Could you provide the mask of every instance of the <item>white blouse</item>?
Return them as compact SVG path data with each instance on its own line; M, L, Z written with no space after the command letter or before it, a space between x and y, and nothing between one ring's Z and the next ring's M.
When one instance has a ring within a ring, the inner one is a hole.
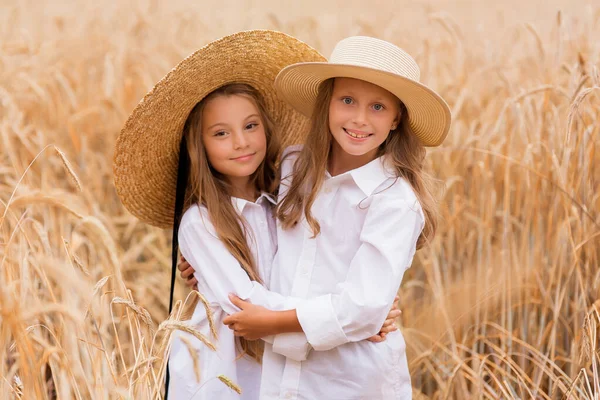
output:
M261 365L248 356L240 357L233 331L221 322L229 314L240 310L228 300L228 293L235 293L241 298L274 310L294 309L295 302L276 293L271 293L258 283L250 280L247 274L218 238L205 207L192 206L183 216L178 234L181 253L196 271L194 275L198 281L198 291L204 295L211 307L218 336L218 340L212 336L204 307L199 302L189 323L217 345L217 351L213 352L195 337L187 333L178 332L173 340L169 361L171 378L169 388L170 399L212 400L217 399L258 400L260 383ZM247 238L260 275L265 282L269 281L273 256L276 250L275 224L269 203L274 201L264 194L254 203L242 199L232 198L235 207L248 223L251 232ZM242 388L242 396L237 394L217 378L223 374ZM180 337L184 337L191 343L201 377L200 382L196 380L192 355Z
M405 343L400 330L389 334L384 342L376 343L363 340L377 333L385 320L406 269L410 267L424 222L422 209L410 185L403 179L394 177L393 172L385 163L385 158L379 158L361 167L334 177L327 176L312 208L313 215L320 224L321 233L314 239L305 218L292 229L285 230L277 223L278 250L271 275L270 289L282 294L305 299L296 306L299 321L305 333L276 335L272 344L265 345L260 399L322 399L335 400L370 399L410 399L412 393L405 352ZM285 151L290 155L282 161L280 200L289 187L293 164L301 147L296 146Z

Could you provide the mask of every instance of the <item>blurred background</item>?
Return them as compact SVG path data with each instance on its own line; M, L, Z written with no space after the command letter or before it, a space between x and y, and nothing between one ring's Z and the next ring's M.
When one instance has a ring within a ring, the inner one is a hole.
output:
M596 1L399 1L180 1L3 1L0 7L0 369L1 398L47 399L159 398L163 380L168 336L180 326L175 319L167 320L170 267L170 233L141 224L122 207L115 192L112 173L113 144L123 123L142 96L181 59L214 39L241 30L260 28L280 30L299 38L328 56L337 41L351 35L370 35L391 41L411 53L421 67L421 79L445 97L453 111L453 125L445 144L428 152L429 171L445 184L440 199L442 220L434 243L418 252L400 290L401 326L406 339L415 399L445 399L496 398L599 399L600 393L600 6ZM177 299L185 302L188 291L178 279Z

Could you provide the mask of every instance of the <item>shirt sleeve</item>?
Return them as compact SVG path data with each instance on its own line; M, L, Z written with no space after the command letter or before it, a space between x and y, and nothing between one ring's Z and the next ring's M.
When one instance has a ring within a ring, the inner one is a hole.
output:
M203 291L209 291L224 311L230 315L240 310L228 298L229 293L234 293L242 299L275 311L292 310L299 303L300 299L286 296L268 290L258 282L252 281L236 259L229 252L218 237L207 217L198 215L183 221L178 233L180 251L188 262L195 270L194 275L198 281ZM306 359L306 354L299 352L287 355L299 361ZM272 342L272 337L267 337L265 341ZM196 208L193 212L203 212Z
M361 245L351 262L346 280L339 284L337 293L324 295L302 301L296 306L297 316L308 342L316 351L325 351L345 343L367 339L379 331L388 313L401 282L406 269L410 267L416 248L416 243L425 223L418 201L399 201L391 196L373 196L360 236Z

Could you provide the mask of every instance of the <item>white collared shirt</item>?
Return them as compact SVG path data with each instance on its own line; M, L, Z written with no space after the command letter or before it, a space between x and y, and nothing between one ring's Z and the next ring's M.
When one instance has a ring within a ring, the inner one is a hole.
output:
M377 399L411 399L411 387L402 334L398 331L389 334L383 343L374 343L364 340L378 332L387 315L406 269L410 267L424 222L422 209L410 185L403 179L395 177L392 170L385 165L385 158L378 158L362 167L334 177L328 175L312 207L312 213L320 224L321 232L315 239L304 217L294 228L284 230L277 225L278 248L270 281L270 288L284 295L307 299L296 305L298 318L304 332L276 336L272 345L266 344L261 389L261 400L286 399L326 399L330 400ZM293 154L282 161L280 200L289 186L294 161L298 154ZM297 146L285 151L289 153L301 149ZM307 356L306 361L294 361Z
M228 293L235 293L241 298L274 310L294 308L294 302L276 293L271 293L258 283L250 280L247 274L218 238L205 207L194 205L184 213L178 234L181 253L195 270L194 275L198 281L198 290L210 303L218 339L217 341L211 333L203 303L198 304L189 323L217 345L217 351L213 352L195 337L179 331L173 340L169 362L171 377L169 389L170 398L177 399L212 400L217 399L258 400L261 368L260 364L246 356L238 359L240 354L234 339L233 331L221 323L226 316L240 310L228 300ZM231 198L235 208L247 221L251 235L247 239L258 268L259 274L266 283L270 276L273 257L276 250L275 222L272 215L270 197L263 193L255 203L236 198ZM187 346L179 338L184 336L192 345L199 368L201 380L197 383L194 371L194 361ZM218 375L224 375L243 388L241 397L218 379Z

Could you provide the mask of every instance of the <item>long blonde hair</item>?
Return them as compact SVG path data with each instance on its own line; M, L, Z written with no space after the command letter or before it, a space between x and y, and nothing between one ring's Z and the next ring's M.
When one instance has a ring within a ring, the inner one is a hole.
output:
M206 207L210 220L220 240L240 264L251 280L262 282L257 270L256 262L253 258L248 241L253 235L244 218L237 213L231 201L231 188L223 176L210 165L206 151L202 143L202 114L206 105L210 100L220 96L242 96L252 101L258 110L265 129L267 148L264 160L250 178L258 192L274 193L277 188L279 181L275 163L278 156L280 148L275 131L275 126L266 109L264 101L258 91L246 84L235 83L224 86L212 92L196 105L189 115L185 124L183 133L186 139L190 165L190 175L186 201L186 209L195 204L200 204ZM250 341L240 338L239 343L243 351L260 362L262 358L262 341Z
M329 108L333 91L334 77L325 81L320 85L311 120L311 128L303 148L295 162L292 175L292 182L286 196L278 205L276 213L284 229L289 229L299 222L304 214L315 238L320 232L320 225L311 212L311 208L324 181L327 164L332 145L332 135L329 128ZM396 129L391 131L387 139L379 148L378 156L386 155L394 169L397 177L406 179L413 189L422 208L425 218L425 225L417 243L417 248L421 248L426 243L433 239L437 226L438 207L433 192L434 181L424 170L425 148L414 134L409 126L407 109L400 100L400 118Z

